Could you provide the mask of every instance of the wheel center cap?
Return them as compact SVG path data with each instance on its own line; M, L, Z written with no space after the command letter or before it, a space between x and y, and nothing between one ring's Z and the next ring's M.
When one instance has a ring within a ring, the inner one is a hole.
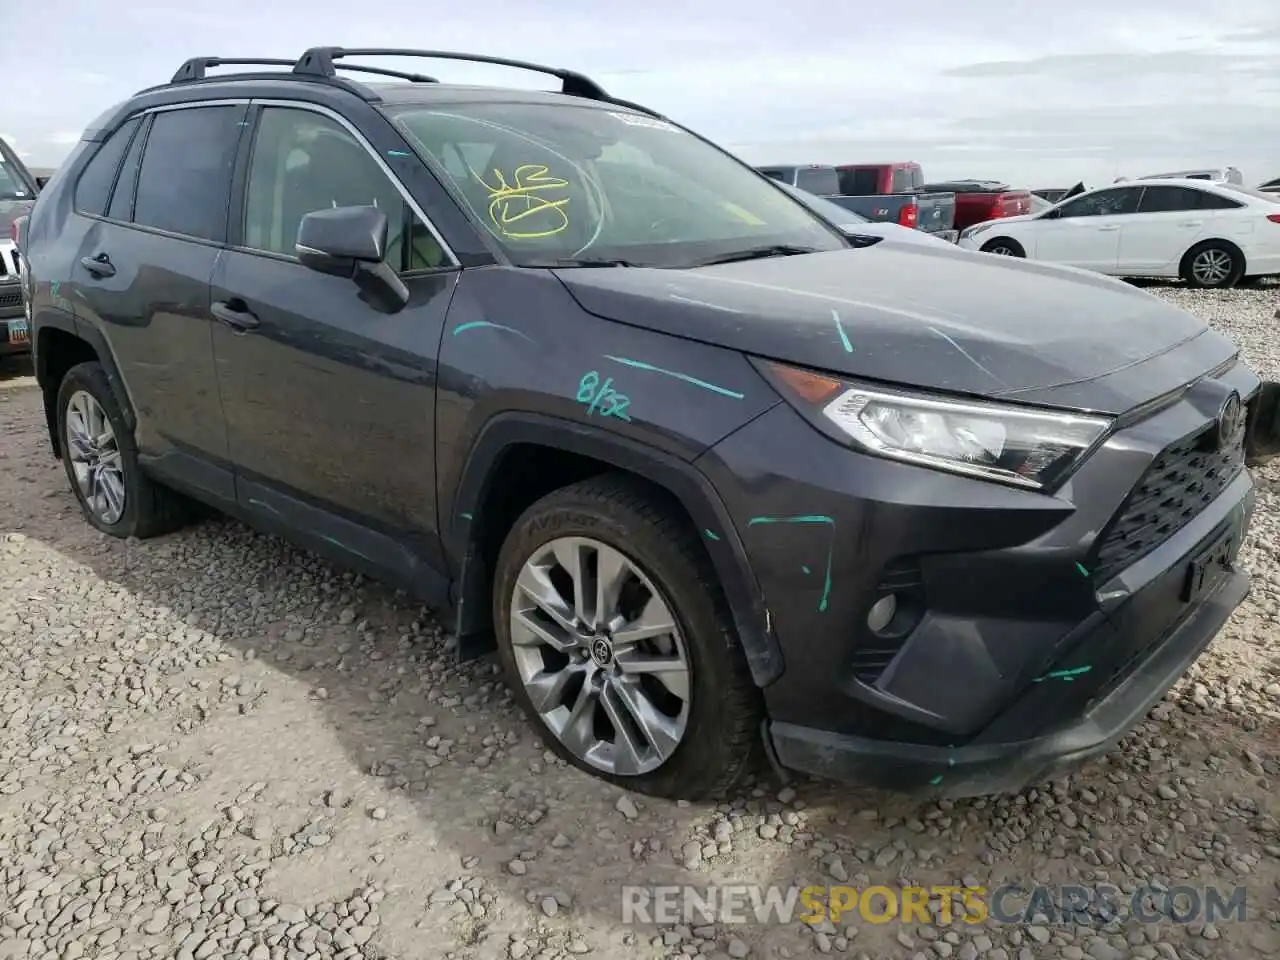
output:
M603 637L597 637L590 643L590 654L593 661L598 667L604 667L609 665L613 660L613 650L612 645L608 639Z

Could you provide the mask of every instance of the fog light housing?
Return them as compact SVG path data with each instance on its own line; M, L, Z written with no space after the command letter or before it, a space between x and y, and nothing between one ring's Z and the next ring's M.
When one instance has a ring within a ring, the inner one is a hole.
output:
M895 594L888 594L874 603L868 611L866 620L868 628L874 633L882 633L892 622L897 612L897 602Z

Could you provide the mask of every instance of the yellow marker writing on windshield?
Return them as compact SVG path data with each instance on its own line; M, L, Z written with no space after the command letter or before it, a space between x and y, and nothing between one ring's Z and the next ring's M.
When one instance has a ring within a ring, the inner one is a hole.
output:
M503 236L512 239L533 239L553 236L568 228L569 218L565 208L571 198L551 199L547 195L569 190L569 181L550 175L547 166L538 164L523 164L515 169L510 181L499 169L492 170L497 183L490 183L472 170L473 175L490 193L488 212L491 222Z
M722 201L722 206L727 210L745 222L754 226L766 226L765 221L738 205L726 201Z

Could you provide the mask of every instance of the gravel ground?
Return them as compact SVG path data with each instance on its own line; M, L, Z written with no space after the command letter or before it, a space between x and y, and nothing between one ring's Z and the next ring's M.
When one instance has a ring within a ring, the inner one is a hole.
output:
M807 782L784 788L764 780L730 804L703 807L634 798L560 765L518 716L490 660L458 667L433 616L387 590L229 521L214 520L173 536L138 544L105 538L83 523L60 467L47 456L39 399L28 371L9 363L0 374L0 924L0 959L321 958L806 957L820 952L862 958L997 960L1280 956L1280 564L1280 467L1259 471L1259 514L1244 555L1256 575L1254 592L1192 673L1114 753L1076 776L1002 799L937 804ZM1247 886L1247 920L1153 925L1121 920L1106 926L933 924L628 926L620 918L620 887L627 883L840 883L977 883ZM1280 379L1276 286L1225 293L1152 288L1230 333L1262 374Z

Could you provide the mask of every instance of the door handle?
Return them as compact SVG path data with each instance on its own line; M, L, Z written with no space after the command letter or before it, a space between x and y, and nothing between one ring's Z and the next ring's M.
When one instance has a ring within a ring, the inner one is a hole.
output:
M1189 221L1183 221L1178 224L1178 226L1183 227L1198 227L1203 225L1203 221L1195 220L1191 220Z
M1113 232L1119 230L1120 226L1117 224L1110 225L1104 225L1097 228L1100 232Z
M235 299L231 301L219 301L211 304L210 311L215 318L237 332L246 332L256 328L259 324L258 318L251 312L247 308L243 301Z
M107 254L104 252L92 257L87 256L80 258L80 264L90 273L96 277L103 278L114 276L116 271Z

